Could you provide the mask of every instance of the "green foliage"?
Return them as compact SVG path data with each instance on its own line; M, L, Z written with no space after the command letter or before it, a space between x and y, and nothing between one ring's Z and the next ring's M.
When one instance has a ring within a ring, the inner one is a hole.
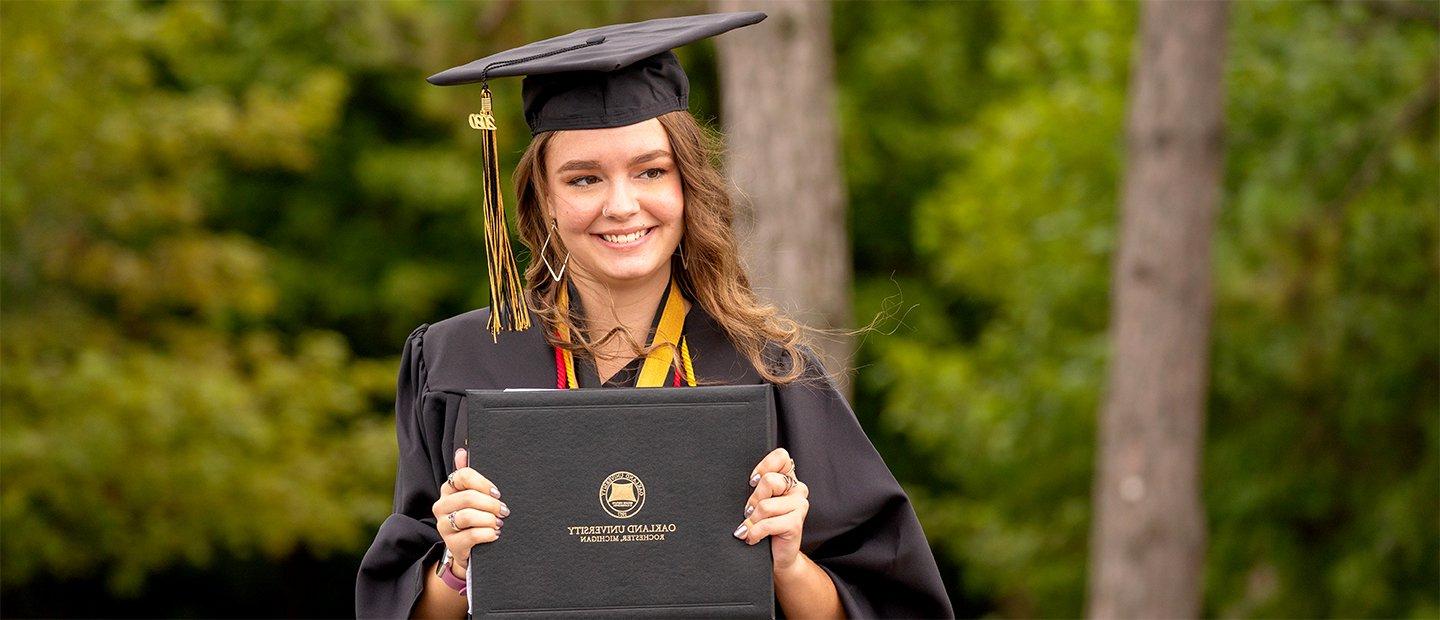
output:
M1310 8L1258 5L1236 12L1232 61L1227 199L1217 251L1217 309L1207 486L1212 532L1208 572L1210 607L1226 615L1433 616L1437 610L1436 578L1440 573L1440 453L1440 266L1437 255L1440 204L1436 98L1440 69L1435 25L1379 19L1357 6Z
M3 159L0 163L4 304L0 458L5 480L0 506L3 582L16 587L43 573L65 577L102 574L115 592L137 593L148 573L179 562L205 566L217 552L283 558L302 544L321 553L349 553L367 543L376 515L386 513L393 462L379 456L393 451L393 425L380 414L393 389L393 362L355 361L343 336L330 330L301 328L292 338L270 325L287 294L271 274L285 256L263 239L217 223L217 208L237 179L251 175L302 176L316 173L330 135L340 126L351 84L344 71L307 62L289 50L325 17L313 5L81 4L7 4L3 9ZM277 205L250 204L261 212Z
M1437 263L1436 27L1346 5L1242 2L1233 6L1229 53L1226 187L1216 245L1217 300L1205 490L1210 528L1205 605L1210 613L1231 616L1422 616L1435 614L1440 496L1437 415L1440 411L1440 267ZM934 144L913 141L908 158L949 163L951 172L917 190L911 226L917 258L901 285L910 331L869 340L862 387L883 409L877 422L932 468L909 481L928 534L955 559L965 596L988 600L1005 616L1075 616L1083 612L1095 418L1104 386L1109 272L1123 164L1123 122L1136 6L1110 3L1003 3L953 8L996 18L975 90L986 94L957 132L950 119L928 118L925 109L951 100L952 93L908 92L928 102L908 104L889 125L910 124L901 135L931 135ZM857 301L864 317L896 288L873 270ZM888 180L862 177L859 195L889 189ZM866 130L849 144L887 140ZM869 87L857 77L845 87L862 93ZM969 91L971 82L929 80Z
M988 598L1006 615L1077 615L1082 608L1093 419L1103 381L1105 306L1120 154L1121 123L1133 12L1121 4L1007 3L995 6L994 42L979 68L993 94L972 112L973 119L952 137L962 162L917 201L912 229L925 283L919 289L902 287L906 302L920 305L908 320L917 324L914 335L870 341L879 364L861 377L883 396L883 422L922 449L951 492L937 493L911 488L930 537L943 542L963 568L967 595ZM951 322L951 329L927 328Z
M4 322L0 327L0 465L5 483L0 495L0 586L17 590L41 575L64 579L103 577L116 595L142 593L146 578L175 566L208 566L215 557L283 559L298 551L359 557L390 508L395 455L392 407L396 353L413 327L486 304L475 166L478 144L463 119L477 103L473 91L434 88L422 78L459 60L589 23L597 14L614 20L643 19L694 6L608 3L459 5L410 3L14 2L0 4L0 249ZM498 90L505 173L527 140L516 81Z
M168 566L205 566L221 556L284 558L299 549L358 557L389 508L394 461L391 404L397 345L415 325L486 304L475 171L478 144L463 120L476 103L473 93L427 86L421 78L459 60L595 23L699 12L703 3L0 3L0 472L0 586L18 588L39 577L104 576L114 593L136 593ZM843 139L857 267L857 316L868 316L898 290L909 313L895 336L870 335L863 350L856 410L912 496L966 613L1073 617L1083 610L1094 427L1105 378L1109 272L1123 163L1123 124L1137 7L1118 3L837 3L834 21ZM1216 307L1205 490L1210 526L1206 612L1226 616L1436 616L1440 541L1440 267L1435 25L1379 4L1235 3L1230 33L1226 189L1216 241ZM497 89L504 175L527 140L516 82ZM698 116L716 116L711 47L687 48Z
M23 583L39 571L73 577L103 568L115 592L135 593L148 573L180 561L205 567L217 552L283 558L302 544L321 553L349 552L367 544L375 515L388 513L392 462L355 456L393 453L393 426L367 412L371 401L391 390L393 369L389 364L354 363L338 334L315 332L301 339L294 351L285 351L266 333L235 339L211 331L170 325L160 347L131 343L104 332L103 322L78 312L37 320L8 318L3 333L7 363L3 377L5 436L0 449L7 484L0 497L6 581ZM54 320L89 329L66 329Z

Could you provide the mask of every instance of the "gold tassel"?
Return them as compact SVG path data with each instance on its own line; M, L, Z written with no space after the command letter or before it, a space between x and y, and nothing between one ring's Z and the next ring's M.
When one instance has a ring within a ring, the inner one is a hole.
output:
M491 301L491 313L488 327L492 335L492 341L498 341L499 331L523 331L531 326L522 278L515 261L509 234L500 181L496 137L496 127L492 111L491 94L486 84L482 88L481 113L469 115L470 126L480 131L483 155L483 209L488 273Z

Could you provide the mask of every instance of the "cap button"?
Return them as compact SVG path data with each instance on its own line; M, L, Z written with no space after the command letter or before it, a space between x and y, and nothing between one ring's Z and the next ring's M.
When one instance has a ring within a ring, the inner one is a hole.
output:
M586 44L591 45L596 45L602 43L606 40L606 36L602 35L593 36L586 40Z

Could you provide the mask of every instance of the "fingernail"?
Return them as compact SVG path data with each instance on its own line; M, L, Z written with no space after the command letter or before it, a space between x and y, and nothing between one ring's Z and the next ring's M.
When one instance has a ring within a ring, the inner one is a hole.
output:
M465 453L465 449L463 448L457 448L455 452L455 457L458 458L464 455Z
M489 494L498 499L501 497L501 493L499 491L497 487L492 486L489 490Z
M507 505L502 502L501 505L501 510L500 515L503 517L510 515L510 510Z
M744 511L744 516L749 517L753 513L754 509L754 505L747 505Z
M760 473L756 472L750 477L749 484L753 487L757 486L759 481L761 477Z
M503 527L504 523L503 519L497 518L496 521L496 527L497 529Z
M743 539L748 529L743 523L734 531L733 535L734 537Z

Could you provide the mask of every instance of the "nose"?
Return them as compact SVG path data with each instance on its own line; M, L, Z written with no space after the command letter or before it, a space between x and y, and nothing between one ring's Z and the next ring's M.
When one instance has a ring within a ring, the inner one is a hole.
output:
M603 212L606 217L617 220L624 220L639 211L639 204L638 195L634 188L626 181L618 181L611 185L612 189L607 197Z

